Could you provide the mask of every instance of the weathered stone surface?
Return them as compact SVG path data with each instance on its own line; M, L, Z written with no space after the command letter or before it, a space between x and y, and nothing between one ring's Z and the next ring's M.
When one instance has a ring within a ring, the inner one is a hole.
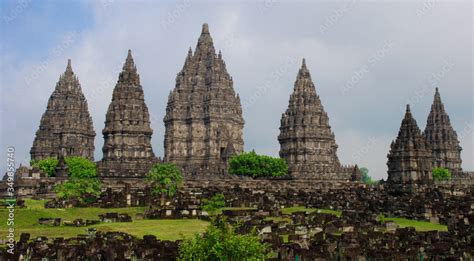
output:
M32 160L39 160L50 157L69 156L81 156L93 161L94 149L94 142L95 134L91 117L88 110L88 105L85 97L81 90L81 86L77 77L72 70L71 60L68 60L68 64L65 72L61 75L53 93L51 95L48 102L47 108L41 119L40 125L31 149L30 154Z
M105 123L105 127L102 132L104 136L103 158L99 164L99 174L104 177L126 177L143 176L150 168L153 163L157 161L153 152L151 145L151 138L153 131L150 126L150 118L147 105L145 104L144 93L140 82L140 78L130 50L113 92L112 100L107 111Z
M409 105L407 105L405 116L402 121L398 136L395 141L392 142L390 151L388 155L388 181L392 183L429 183L432 179L432 166L433 156L429 145L425 138L422 134L416 122L411 113Z
M216 54L212 39L207 24L204 24L194 54L189 50L183 67L176 77L176 86L169 96L164 121L166 127L164 144L165 150L165 161L175 163L184 169L186 173L220 173L226 171L226 161L230 154L241 153L243 149L243 139L242 135L244 123L239 97L234 91L232 78L227 71L225 63L220 52Z
M462 172L461 164L462 162L460 154L462 149L459 143L457 135L452 126L448 115L441 100L438 88L436 88L434 99L429 116L428 117L424 134L431 147L434 161L433 164L434 167L441 167L449 169L453 173L458 173Z
M304 59L302 65L298 73L293 92L290 97L288 109L283 114L281 120L280 135L277 137L280 144L280 157L286 160L289 166L289 171L292 176L300 178L302 177L323 178L337 172L341 166L336 153L338 147L335 141L335 137L329 124L329 118L324 109L311 78L311 76Z

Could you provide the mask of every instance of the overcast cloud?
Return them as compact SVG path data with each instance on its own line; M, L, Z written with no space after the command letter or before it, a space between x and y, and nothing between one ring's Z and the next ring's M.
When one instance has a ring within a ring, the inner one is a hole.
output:
M30 1L2 1L1 8L0 82L1 86L1 148L4 156L8 146L15 146L17 163L27 164L34 136L50 95L69 58L86 94L96 133L96 161L101 158L103 141L101 131L114 86L128 49L132 49L144 89L146 102L152 115L153 149L158 156L163 156L164 125L163 120L168 94L175 85L175 78L182 66L189 47L194 49L203 23L207 21L216 49L221 49L229 72L233 77L235 90L240 94L246 123L244 133L245 149L276 156L279 149L278 136L281 113L285 111L301 61L304 56L339 144L338 155L343 164L357 163L368 168L372 177L386 179L386 158L391 140L396 137L404 112L405 105L409 103L420 128L424 129L433 98L435 87L439 87L442 99L463 147L463 169L474 170L473 149L474 145L472 41L472 2L386 2L382 3L358 1L338 2L291 2L274 0L219 2L189 1L166 2L105 0L77 2L68 5L56 0L40 4ZM3 159L0 167L6 168Z

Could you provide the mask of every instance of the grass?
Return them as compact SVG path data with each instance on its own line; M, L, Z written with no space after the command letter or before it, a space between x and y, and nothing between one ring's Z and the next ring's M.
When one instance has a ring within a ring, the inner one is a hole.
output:
M292 219L291 218L281 217L267 217L263 220L268 221L274 221L272 222L277 223L284 222L291 223Z
M95 227L99 231L119 231L128 233L138 237L149 234L157 236L157 238L165 240L176 240L190 237L196 233L203 232L208 225L208 222L195 219L165 220L144 220L136 219L136 214L144 212L148 207L110 208L111 209L96 208L78 208L56 209L44 209L45 200L38 200L26 199L27 208L21 209L15 209L15 236L18 240L20 234L23 232L31 233L32 238L40 236L53 237L73 237L79 234L86 234L86 228ZM98 220L98 215L103 214L108 212L126 213L132 217L133 222L128 222L102 223L95 225L84 227L72 227L64 226L56 227L38 224L38 218L60 218L64 221L71 221L80 218L84 220L89 219ZM0 238L5 238L7 233L8 228L6 222L8 214L8 210L4 209L0 209Z
M388 221L392 221L399 225L400 228L413 227L414 227L416 231L434 231L432 230L441 231L448 231L448 229L446 225L432 223L427 221L421 221L413 220L405 218L393 217L385 217L381 215L378 218L379 221L384 222Z
M327 209L308 208L301 206L292 206L294 207L290 207L281 209L282 214L291 214L296 212L300 212L302 211L311 213L313 212L329 214L336 215L334 216L340 217L342 213L342 211Z
M223 207L225 208L220 208L213 211L208 211L209 215L214 216L220 214L222 214L222 211L227 210L256 210L256 208L248 207Z

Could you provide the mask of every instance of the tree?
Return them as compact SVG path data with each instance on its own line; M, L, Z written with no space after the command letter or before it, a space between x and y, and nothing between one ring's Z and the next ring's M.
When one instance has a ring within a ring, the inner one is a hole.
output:
M288 171L288 166L285 160L264 155L259 155L252 151L251 152L245 153L238 155L233 156L230 160L229 165L229 173L236 175L243 175L250 176L255 178L260 177L277 177L286 175Z
M362 175L362 181L366 184L373 184L376 182L372 180L372 179L368 174L369 170L367 168L363 167L359 169L361 171Z
M88 200L85 196L99 196L101 191L101 184L98 178L75 178L69 180L62 184L56 186L55 191L58 198L67 200L72 199L77 199L81 201Z
M55 186L54 190L56 193L58 198L63 199L77 199L80 201L89 200L86 196L91 196L95 197L100 195L101 191L101 183L97 176L96 167L95 163L84 158L76 156L71 157L66 157L65 162L68 168L68 180L61 184Z
M153 166L151 170L147 173L146 177L146 181L150 183L151 187L152 194L161 196L161 205L164 205L165 198L166 196L171 197L175 194L178 188L182 181L182 175L180 169L176 165L169 163L158 163Z
M439 167L437 167L433 169L432 174L434 180L437 181L441 181L450 180L452 176L452 175L448 169Z
M55 158L52 157L48 158L36 161L30 161L30 165L33 167L37 167L42 171L48 175L49 177L53 177L56 176L56 168L58 164L58 160Z
M196 234L194 238L183 241L180 245L179 250L179 260L203 260L264 260L267 255L267 245L261 242L254 230L251 234L236 234L237 225L233 227L227 223L225 218L218 218L213 221L202 235Z
M76 156L72 156L70 157L66 157L65 160L68 169L68 173L69 177L82 178L93 178L97 176L95 163L86 159L82 157Z
M225 198L223 194L222 193L218 193L214 195L213 195L211 199L210 200L206 199L203 200L203 205L202 209L206 211L211 212L217 210L217 209L225 207Z

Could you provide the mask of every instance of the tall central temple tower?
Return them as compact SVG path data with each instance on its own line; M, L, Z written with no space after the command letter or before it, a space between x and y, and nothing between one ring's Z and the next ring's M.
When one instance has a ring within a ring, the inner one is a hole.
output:
M201 33L194 54L190 48L183 67L177 76L175 88L169 95L164 121L166 130L164 143L165 153L165 161L174 163L183 168L186 173L208 173L225 172L227 159L233 154L237 154L243 152L243 129L244 123L239 96L234 91L232 78L227 71L225 63L220 52L216 53L207 23L203 24Z
M336 153L338 147L335 141L335 136L329 124L329 118L324 109L320 99L316 92L311 76L304 59L302 65L298 73L294 86L294 90L290 97L288 108L282 116L281 120L280 135L277 137L280 144L280 156L286 160L289 166L289 171L292 176L296 178L332 179L333 175L339 171L341 166Z

